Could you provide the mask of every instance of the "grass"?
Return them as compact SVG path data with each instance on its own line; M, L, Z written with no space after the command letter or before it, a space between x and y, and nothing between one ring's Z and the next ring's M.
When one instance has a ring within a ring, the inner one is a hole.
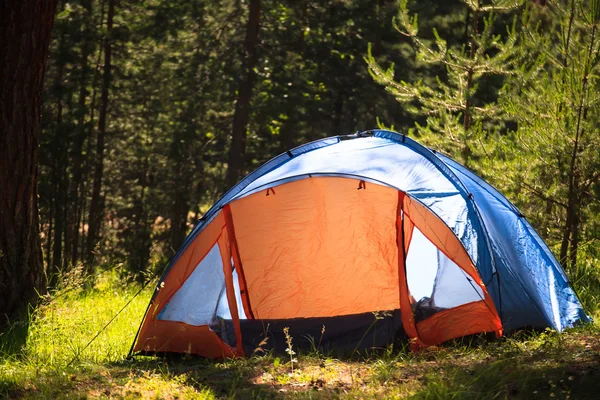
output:
M130 361L125 359L151 294L151 289L144 290L88 348L83 349L89 341L140 288L136 287L123 288L115 277L104 277L94 288L60 292L31 315L28 324L14 324L11 330L0 335L0 398L50 399L57 398L162 398L166 399L261 398L273 399L284 398L314 399L331 398L466 398L597 398L600 391L600 326L598 322L559 334L550 330L540 333L525 333L494 342L454 343L412 354L408 349L387 349L377 354L358 355L346 360L336 359L315 351L290 357L267 354L244 359L214 361L192 358L172 360L139 356ZM595 311L595 321L600 320L599 311Z

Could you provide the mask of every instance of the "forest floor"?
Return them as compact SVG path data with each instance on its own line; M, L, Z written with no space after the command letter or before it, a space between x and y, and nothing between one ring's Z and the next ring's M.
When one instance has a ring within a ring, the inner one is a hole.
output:
M50 299L31 316L29 325L16 323L10 331L0 335L0 398L162 398L167 399L209 398L299 398L303 399L340 398L541 398L600 398L600 313L595 312L596 323L559 333L552 331L522 334L490 342L480 341L476 344L455 343L417 353L404 349L387 349L375 355L356 355L349 359L338 359L314 352L296 355L297 361L291 364L289 357L269 354L219 362L193 358L170 361L161 358L137 357L129 361L125 359L151 294L150 288L145 290L84 350L86 343L129 301L139 288L122 289L114 278L101 281L92 289L63 290Z

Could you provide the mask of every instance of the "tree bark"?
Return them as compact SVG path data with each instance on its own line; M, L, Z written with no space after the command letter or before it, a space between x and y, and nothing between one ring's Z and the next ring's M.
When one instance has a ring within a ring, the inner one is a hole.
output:
M54 224L54 236L52 242L52 260L47 265L46 273L49 287L53 287L56 282L58 274L62 264L63 235L64 227L63 213L65 200L63 195L64 189L66 166L67 161L64 147L63 128L63 79L65 67L65 62L63 57L65 38L64 32L59 39L58 52L61 59L58 68L55 87L57 92L55 130L55 140L52 141L52 149L54 161L53 166L53 184L54 190L53 207L55 215ZM59 7L59 12L61 11L61 7Z
M332 132L335 134L341 134L340 130L341 130L343 111L345 93L340 91L337 94L332 115Z
M54 201L49 201L49 207L47 215L47 220L48 228L45 236L46 254L45 260L47 265L50 265L51 260L52 240L51 240L53 233L53 226L54 212L53 207Z
M82 211L80 198L82 193L83 185L83 168L84 158L82 153L83 145L88 135L89 127L86 121L86 106L88 77L89 73L88 58L93 49L89 43L92 39L91 29L92 17L92 1L88 0L82 3L86 9L86 18L87 26L82 42L82 52L80 62L80 68L79 85L80 89L78 97L78 112L79 114L76 133L72 146L71 152L72 162L72 171L73 177L70 183L69 192L69 205L67 238L66 242L70 251L67 252L67 245L65 251L65 258L70 260L71 265L76 265L79 254L79 234Z
M567 209L567 214L563 231L563 235L561 243L560 254L559 259L563 269L568 270L568 265L569 258L568 256L569 246L571 239L572 228L574 216L573 214L573 210L571 206L572 201L569 199L569 205Z
M45 293L45 283L39 234L39 222L37 196L38 166L38 153L40 129L41 95L45 65L56 6L56 0L0 0L0 325L4 325L38 298L38 293Z
M575 217L571 227L571 236L569 252L569 256L570 260L569 259L571 269L573 270L577 268L577 264L579 240L579 219L578 212L579 211L575 210Z
M465 135L464 136L461 151L462 164L469 167L472 151L468 142L468 132L470 131L472 123L472 94L470 93L473 86L473 76L474 72L472 67L469 67L467 74L467 79L465 95L465 104L463 114L463 126ZM469 57L472 61L474 57L477 49L475 39L478 33L478 28L480 15L478 11L474 11L471 19L470 12L467 12L466 17L466 24L472 23L472 31L470 39L470 48ZM466 28L465 32L467 33L468 29Z
M104 162L104 153L106 130L106 125L109 97L109 91L111 80L111 37L113 25L113 20L115 4L115 0L109 0L108 4L107 23L107 28L106 35L104 39L104 67L98 123L98 132L96 146L96 153L94 169L94 177L92 191L92 197L90 206L88 236L86 254L86 262L89 272L94 259L94 253L102 224L102 215L104 210L102 194L102 186Z
M174 161L173 166L174 187L173 190L173 200L171 214L170 244L173 253L175 253L185 239L187 231L187 219L189 208L189 196L191 180L190 177L190 171L188 167L189 160L187 156L186 146L191 145L184 140L184 136L180 130L176 129L173 136L173 140L170 158ZM182 129L191 129L188 127Z
M92 88L89 111L89 120L87 132L85 157L83 157L82 176L81 180L82 184L79 209L80 209L80 226L85 228L80 237L79 247L81 251L79 255L81 263L85 264L87 257L87 247L89 232L89 211L87 199L90 192L89 186L90 184L90 173L95 161L92 154L94 141L96 130L94 129L95 123L95 116L98 82L101 77L102 58L104 49L101 44L98 48L91 87ZM101 0L100 5L100 13L98 25L100 31L104 31L105 17L105 0ZM87 220L87 229L85 229Z
M578 183L575 179L570 188L568 194L565 224L563 230L563 237L561 243L560 254L559 259L563 269L568 270L571 268L575 268L577 263L577 254L579 242L579 233L580 227L579 214L578 207L579 209L580 195L578 189Z
M201 174L196 175L193 167L195 154L198 150L193 145L198 142L199 122L204 113L201 109L202 100L200 94L204 91L202 85L207 77L205 64L208 59L208 53L204 54L200 50L204 49L205 39L202 34L202 29L197 29L196 34L196 45L191 58L183 72L184 79L189 87L188 100L186 106L178 117L178 127L173 131L170 158L173 163L173 198L171 214L170 246L174 254L184 241L187 234L188 215L190 208L194 180L200 184ZM202 27L205 23L203 19L206 14L203 6L194 2L192 12L192 19Z
M232 136L232 140L228 159L227 182L229 187L235 185L241 177L243 172L246 142L247 128L250 112L249 108L255 77L254 69L258 59L257 50L259 28L260 12L260 0L250 0L249 5L249 10L244 47L244 51L242 59L242 70L237 99L235 105L235 110L233 119Z

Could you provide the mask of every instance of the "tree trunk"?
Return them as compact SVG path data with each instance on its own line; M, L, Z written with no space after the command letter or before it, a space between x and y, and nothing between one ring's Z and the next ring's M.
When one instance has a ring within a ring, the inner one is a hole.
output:
M563 237L561 243L560 254L559 259L563 269L567 270L568 268L569 256L568 258L569 245L571 241L571 235L573 231L572 227L574 219L572 203L571 197L569 197L568 202L568 206L566 212L566 217L565 224L563 228Z
M51 261L52 240L51 240L53 232L53 220L54 216L53 205L53 201L49 201L49 207L47 215L48 227L45 237L46 255L45 259L46 261L46 265L50 265Z
M96 147L96 153L94 169L94 177L92 191L92 197L90 206L88 236L86 254L86 260L88 273L94 260L94 253L102 223L102 215L104 210L101 190L102 186L104 159L104 153L108 104L109 89L111 81L111 37L113 25L113 20L115 4L115 0L109 0L108 4L107 23L107 28L106 35L104 39L104 67L98 123L98 131Z
M134 236L130 239L131 245L129 253L128 262L130 272L134 274L135 280L140 284L144 282L146 269L148 265L152 243L151 238L151 230L147 215L146 198L146 192L148 187L149 163L147 154L140 166L139 176L138 180L141 186L138 198L134 199L134 203L132 211L133 232L127 233Z
M572 224L571 229L571 236L569 252L569 260L571 269L573 270L577 268L577 264L579 240L579 219L578 212L576 209L575 213L575 217Z
M340 130L341 130L343 111L345 93L340 91L337 95L334 105L334 109L332 115L332 132L335 134L341 134Z
M84 230L80 237L79 247L81 250L79 257L81 262L85 264L87 257L87 252L86 252L89 234L89 211L87 199L89 192L89 175L95 161L92 156L95 128L95 114L98 82L101 76L100 72L103 53L103 47L101 44L98 49L91 86L92 90L89 111L89 118L86 142L86 149L82 167L83 175L81 179L82 185L80 200L80 225ZM98 26L100 31L104 31L105 15L105 1L101 0ZM86 220L88 223L86 227Z
M171 229L170 242L172 251L174 254L183 243L185 239L187 231L187 220L189 203L187 193L189 189L186 187L175 191L175 195L176 195L172 211Z
M70 264L76 265L79 253L79 235L81 215L81 203L80 199L83 186L83 164L84 160L82 152L84 142L88 135L89 128L85 119L86 113L85 113L87 93L87 87L89 70L88 65L88 58L92 51L92 47L87 42L92 40L91 35L91 28L87 27L82 42L82 53L80 61L80 68L78 106L79 119L78 117L76 134L73 142L71 151L72 163L72 178L69 189L69 204L67 241L70 252L65 251L65 258L69 258ZM89 0L84 2L84 6L87 10L86 21L91 26L92 18L92 2Z
M39 222L37 198L38 164L38 153L40 130L41 95L45 64L57 0L26 0L14 1L0 0L0 325L4 324L36 300L38 293L45 293L45 283L39 234Z
M60 60L56 81L57 93L56 111L55 139L52 144L52 149L54 161L53 166L53 182L54 192L53 207L55 215L54 224L54 236L52 242L52 260L48 263L46 273L48 280L48 284L51 288L55 285L57 276L62 264L62 258L64 222L63 218L64 204L63 191L64 193L65 169L66 159L64 150L63 123L63 78L65 66L64 60ZM64 48L64 33L59 39L58 53L62 55Z
M463 122L464 134L461 152L462 164L468 167L470 164L470 160L472 153L468 140L468 134L472 125L472 95L471 90L473 87L473 78L474 72L472 67L469 67L467 74L467 78L464 103L465 102L463 113ZM472 31L470 39L470 47L469 58L473 60L477 49L475 39L478 33L479 17L479 11L474 11L471 21L470 11L466 13L466 24L472 23ZM467 36L468 29L466 27L465 31Z
M190 89L187 104L178 117L178 125L173 132L170 158L173 163L173 180L174 185L172 193L173 197L171 217L170 245L173 253L177 251L184 241L187 233L188 214L190 209L191 197L194 179L200 183L201 176L194 177L195 172L192 167L197 149L193 146L199 140L198 136L200 116L205 113L200 109L202 102L200 94L204 91L202 85L206 78L206 71L205 64L208 59L208 55L201 52L204 47L204 39L199 29L195 40L197 44L190 61L186 65L184 75ZM203 19L205 15L204 7L199 8L199 4L194 3L192 11L192 18L202 26L204 23Z
M251 99L255 76L254 69L257 62L257 48L259 28L260 12L260 0L250 0L249 5L249 11L244 48L244 53L242 59L242 70L237 99L235 105L235 110L233 119L232 140L228 159L227 182L229 187L235 185L242 175L244 167L244 162L246 142L247 126L249 119L249 104Z
M183 134L182 130L192 129L188 126L174 131L170 157L173 162L173 200L171 213L170 245L173 253L175 253L184 241L187 231L187 219L189 208L189 195L191 182L190 175L189 163L187 147L191 145L188 136Z

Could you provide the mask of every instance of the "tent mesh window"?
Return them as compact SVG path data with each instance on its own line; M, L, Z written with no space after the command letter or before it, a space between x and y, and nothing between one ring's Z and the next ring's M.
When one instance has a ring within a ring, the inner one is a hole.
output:
M217 306L215 310L209 326L225 343L232 347L236 347L236 338L232 318L233 320L227 297L225 282L223 283ZM234 265L233 258L231 261L233 280L239 319L243 320L247 319L243 307L237 271Z
M220 250L218 244L215 244L208 253L200 262L178 291L174 294L158 316L159 320L177 321L196 326L208 325L212 320L225 284L225 277L223 271L223 267Z
M441 251L415 227L406 259L406 270L408 287L412 304L412 310L415 317L415 322L420 322L443 310L457 307L461 305L485 299L480 287L474 283L467 274Z

